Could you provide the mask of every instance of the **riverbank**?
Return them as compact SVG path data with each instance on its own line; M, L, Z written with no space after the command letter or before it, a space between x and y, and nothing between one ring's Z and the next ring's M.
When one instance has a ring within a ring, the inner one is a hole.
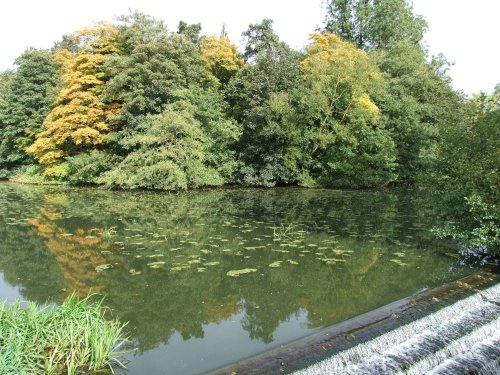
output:
M500 280L498 273L484 272L479 272L464 278L392 303L380 308L332 326L320 332L251 358L246 359L210 373L212 375L247 374L275 374L292 373L299 370L306 371L299 373L310 374L331 373L331 363L343 353L351 353L362 351L363 344L388 334L416 322L420 319L448 308L456 302L470 297L483 290L498 284ZM498 315L498 310L492 313Z

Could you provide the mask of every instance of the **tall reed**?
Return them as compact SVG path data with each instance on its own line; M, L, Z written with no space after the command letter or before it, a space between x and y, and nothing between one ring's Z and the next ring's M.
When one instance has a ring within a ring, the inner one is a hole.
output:
M124 341L123 332L123 325L116 320L108 320L103 316L106 310L102 304L102 300L91 303L91 295L80 299L74 292L59 306L41 307L32 301L23 309L19 301L12 304L4 302L0 303L0 374L65 374L72 375L80 371L94 371L106 369L113 373L113 364L122 365L117 358L117 350Z

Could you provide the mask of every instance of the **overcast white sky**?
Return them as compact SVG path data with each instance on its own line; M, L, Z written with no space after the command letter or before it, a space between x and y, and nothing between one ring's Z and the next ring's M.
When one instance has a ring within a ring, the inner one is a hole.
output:
M175 30L180 19L193 23L201 22L205 33L218 34L224 22L231 40L238 45L240 36L250 23L256 23L266 17L274 19L275 29L280 37L294 48L302 48L307 44L308 34L322 24L324 17L323 0L157 0L87 0L83 1L43 0L3 0L0 4L0 31L1 41L0 70L11 68L14 59L28 47L49 48L62 36L100 20L113 20L114 16L127 13L129 9L135 9L164 20L170 29ZM470 93L481 91L491 92L496 84L500 82L500 51L498 47L500 0L413 0L416 13L424 16L430 25L426 40L431 54L444 53L447 58L456 63L450 72L455 88Z

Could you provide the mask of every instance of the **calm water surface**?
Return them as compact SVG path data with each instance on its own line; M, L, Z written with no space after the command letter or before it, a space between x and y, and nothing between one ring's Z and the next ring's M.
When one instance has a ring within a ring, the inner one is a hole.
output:
M410 295L424 288L430 288L469 274L475 270L457 263L443 243L435 241L430 234L426 214L409 193L312 190L294 188L219 190L170 194L31 186L1 183L0 191L0 299L21 298L40 302L53 301L60 302L74 290L84 296L90 290L106 296L106 303L120 320L128 323L129 347L135 349L128 357L128 374L195 374L214 369L318 331L325 327Z

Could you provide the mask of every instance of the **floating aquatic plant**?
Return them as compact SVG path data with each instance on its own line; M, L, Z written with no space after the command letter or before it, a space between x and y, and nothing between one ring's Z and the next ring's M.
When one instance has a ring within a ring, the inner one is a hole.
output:
M156 262L152 262L147 264L147 266L153 269L157 269L160 268L165 265L166 262L164 261L158 261Z
M292 224L286 225L282 223L279 227L274 226L273 229L273 236L275 241L281 241L285 239L291 239L291 238L293 234L293 228Z
M399 259L390 259L390 261L395 263L401 266L408 266L408 264L403 262Z
M273 268L277 268L281 266L282 262L283 261L276 261L274 262L270 264L269 263L269 267Z
M97 272L101 272L107 269L112 268L112 265L110 264L104 264L102 265L96 266L95 269Z
M208 262L202 264L205 266L213 266L218 265L221 263L218 261L211 261L213 262Z
M190 269L191 268L190 265L178 265L176 266L175 266L171 268L170 267L170 271L175 272L181 271L186 269Z
M105 227L101 233L102 238L106 240L108 240L116 234L116 227ZM65 234L68 235L73 235L71 234Z
M227 276L234 277L238 277L243 274L252 273L257 271L257 269L247 268L243 269L237 270L231 270L227 272Z

